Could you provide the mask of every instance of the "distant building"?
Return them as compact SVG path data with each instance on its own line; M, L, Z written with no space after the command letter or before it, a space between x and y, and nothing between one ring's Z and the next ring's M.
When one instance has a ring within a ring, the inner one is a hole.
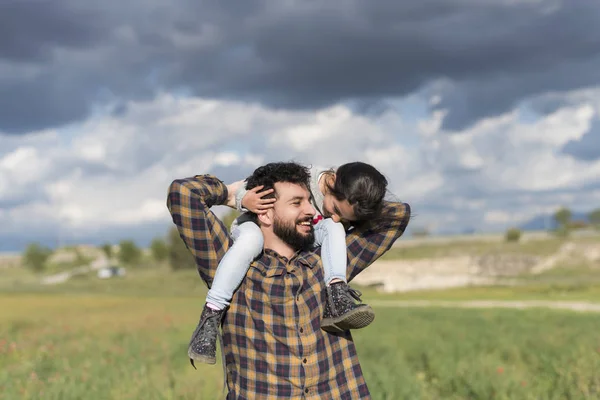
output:
M107 267L99 269L97 274L98 278L102 279L106 279L115 277L120 276L124 276L126 273L125 268L116 266L109 266L111 267Z

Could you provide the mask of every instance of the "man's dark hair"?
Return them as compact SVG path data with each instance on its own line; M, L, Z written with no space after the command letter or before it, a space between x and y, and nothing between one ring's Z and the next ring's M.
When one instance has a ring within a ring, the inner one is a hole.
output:
M327 188L334 197L339 201L347 200L352 207L358 223L372 219L376 219L380 216L383 205L383 201L387 191L388 180L376 168L369 164L361 162L352 162L340 166L335 172L336 177L333 185L328 185Z
M274 188L275 183L282 182L296 184L309 188L310 173L308 168L297 163L291 162L272 162L257 168L252 175L247 178L246 185L246 189L250 190L258 186L264 186L260 191ZM265 197L277 197L274 191L273 194Z

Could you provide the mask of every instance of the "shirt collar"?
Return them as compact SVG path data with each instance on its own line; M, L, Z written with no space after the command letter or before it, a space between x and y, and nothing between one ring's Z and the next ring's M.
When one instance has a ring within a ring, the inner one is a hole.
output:
M300 263L312 269L317 261L315 251L296 251L289 260L287 257L281 255L275 251L266 247L263 251L265 255L266 254L279 259L286 264L292 260L296 260Z

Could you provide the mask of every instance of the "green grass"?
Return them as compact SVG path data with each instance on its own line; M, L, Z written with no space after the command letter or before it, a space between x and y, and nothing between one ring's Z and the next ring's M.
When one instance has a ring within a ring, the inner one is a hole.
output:
M512 285L505 285L437 290L423 290L411 292L387 294L378 292L373 288L360 288L364 295L363 300L367 303L370 299L385 300L470 300L474 299L491 300L525 300L600 301L600 269L582 265L578 266L556 268L535 276L525 275L510 279ZM26 271L14 268L13 275L0 275L0 290L5 293L76 294L86 294L130 296L138 296L169 297L187 295L204 298L206 289L195 270L181 271L174 273L164 266L129 268L125 277L106 280L98 279L95 274L77 276L64 284L43 286Z
M137 295L151 293L180 294L177 288L186 287L194 288L202 286L202 282L198 278L197 271L184 271L180 273L172 273L164 263L159 263L144 255L140 264L132 267L126 267L127 276L123 278L106 280L102 280L96 277L96 271L81 275L77 275L65 283L58 285L45 286L40 284L42 277L56 273L53 269L46 273L37 274L23 267L15 267L0 269L0 292L11 292L62 293L66 291L72 293L117 293ZM111 265L118 265L118 262L111 262Z
M197 299L142 298L105 296L18 295L1 297L0 344L0 392L7 399L114 399L215 398L220 369L216 368L204 368L197 372L190 367L186 357L186 338L192 331L199 307Z
M0 271L0 399L221 399L221 366L200 365L196 371L189 365L186 355L187 342L196 322L207 290L195 271L170 272L166 267L147 263L143 266L128 269L125 277L100 281L94 274L77 277L62 285L39 286L39 277L21 268L7 268ZM376 308L376 320L372 326L354 333L363 369L374 399L413 399L418 400L455 399L600 399L600 315L546 310L479 310L432 308L385 308ZM382 294L371 288L362 289L365 303L377 299L402 300L547 300L600 301L600 271L588 265L564 265L536 276L527 275L511 278L516 285ZM387 257L418 258L465 254L483 254L497 251L539 255L550 254L560 245L559 239L516 244L500 243L465 243L392 249Z
M199 365L196 371L188 364L186 347L200 310L201 298L188 296L143 296L60 294L21 294L0 295L0 398L60 400L81 399L221 399L221 366ZM354 334L363 369L374 399L597 399L600 395L600 340L597 334L600 315L544 311L413 309L377 308L374 324Z
M4 276L4 279L0 279L0 290L5 293L76 294L86 294L93 293L99 295L112 295L117 294L123 296L179 296L183 294L196 295L205 295L206 289L195 270L172 272L165 266L152 265L147 267L126 268L126 276L104 280L98 278L95 272L84 275L79 275L62 284L56 285L39 285L39 277L33 277L29 274L22 272L16 275L21 279L17 279L13 276Z
M597 236L585 237L572 237L567 239L555 237L537 239L523 240L519 242L507 242L501 239L495 240L487 240L457 241L446 243L430 243L416 244L412 245L408 242L403 242L389 250L382 258L387 260L398 259L417 259L446 257L470 255L482 255L491 253L516 254L520 254L538 256L548 256L553 254L567 241L586 244L589 243L598 243L600 237Z
M565 301L600 302L600 284L590 284L581 283L577 284L534 284L519 286L488 286L468 287L440 290L426 290L411 292L388 294L377 293L371 289L361 290L369 299L380 300L409 300L452 301L485 300L525 301L530 300Z
M546 311L454 310L441 309L411 310L377 309L377 319L373 326L355 335L367 380L376 399L591 399L600 397L600 340L594 331L600 320L600 316L559 313Z
M421 244L413 246L397 247L392 248L381 258L386 260L397 259L417 259L446 257L470 255L482 255L490 253L498 253L521 254L539 256L547 256L552 254L560 247L564 240L552 238L553 239L536 240L514 243L510 243L502 241L494 242L482 242L478 241L468 242L456 242L445 244Z

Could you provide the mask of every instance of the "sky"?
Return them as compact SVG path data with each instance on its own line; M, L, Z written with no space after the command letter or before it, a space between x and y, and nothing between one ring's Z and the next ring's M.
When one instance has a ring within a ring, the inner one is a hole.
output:
M58 243L101 243L132 239L144 245L173 226L166 205L167 188L172 180L210 172L228 183L245 178L258 166L271 161L292 161L330 167L357 160L373 164L388 177L390 192L411 205L415 215L409 229L427 229L434 233L499 232L562 206L586 212L600 206L600 2L580 0L407 0L403 1L331 0L245 0L241 2L166 0L83 2L79 0L1 0L0 5L0 251L18 251L34 240L52 246ZM220 216L227 210L218 206L215 210Z

